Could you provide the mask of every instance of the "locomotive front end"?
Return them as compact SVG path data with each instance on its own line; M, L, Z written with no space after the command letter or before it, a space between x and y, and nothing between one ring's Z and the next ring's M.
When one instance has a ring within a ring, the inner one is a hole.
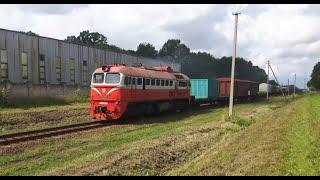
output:
M102 120L116 120L120 118L124 112L126 107L126 103L121 103L121 83L122 75L117 72L106 72L101 69L94 72L92 77L91 88L91 95L90 114L93 119Z

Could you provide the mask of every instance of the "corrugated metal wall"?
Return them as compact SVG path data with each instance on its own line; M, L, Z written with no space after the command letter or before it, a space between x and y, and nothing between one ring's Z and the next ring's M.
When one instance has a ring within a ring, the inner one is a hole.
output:
M110 51L111 50L103 50L81 45L67 43L59 40L43 37L28 36L22 33L3 29L0 29L0 50L4 50L7 51L8 63L8 80L13 83L21 83L29 81L36 85L40 83L39 61L40 55L44 55L45 59L45 78L47 83L52 84L59 84L63 83L68 84L73 84L70 79L71 75L70 70L70 58L75 60L75 85L89 85L91 74L97 65L123 63L130 66L136 63L141 63L146 66L152 67L153 66L167 65L176 71L181 71L181 64L169 62L167 60L159 59L153 59L134 56ZM21 60L21 53L26 53L28 65L28 78L23 80ZM61 58L61 81L57 81L56 67L57 65L55 60L57 57ZM88 72L84 75L83 73L84 61L86 61ZM87 78L86 83L83 77ZM1 67L0 69L0 75L1 73Z

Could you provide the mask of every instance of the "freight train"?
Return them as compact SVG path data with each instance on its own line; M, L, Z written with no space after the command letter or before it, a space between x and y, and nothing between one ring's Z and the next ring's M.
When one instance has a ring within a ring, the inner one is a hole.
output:
M102 120L117 120L123 117L141 114L146 114L144 115L159 113L170 110L182 110L196 104L204 102L209 102L228 101L230 84L230 78L223 77L216 79L191 79L183 73L175 72L169 66L149 68L142 66L131 67L123 64L103 66L95 70L92 75L91 86L91 91L90 114L93 119ZM244 99L253 98L257 95L259 88L259 84L255 82L251 81L235 79L235 99Z

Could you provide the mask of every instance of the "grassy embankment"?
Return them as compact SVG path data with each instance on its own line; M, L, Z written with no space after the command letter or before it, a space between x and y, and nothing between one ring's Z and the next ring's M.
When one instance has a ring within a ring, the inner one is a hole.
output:
M0 175L7 175L167 175L176 174L180 175L189 174L212 175L255 174L286 174L287 170L285 162L295 163L296 154L299 150L287 152L287 145L293 145L290 140L295 137L289 133L295 129L289 130L289 124L298 120L293 120L301 102L307 103L311 100L315 101L319 96L300 98L294 101L274 98L267 102L258 102L250 104L235 105L236 117L233 122L226 122L227 109L223 108L197 111L192 111L149 118L140 118L130 123L118 126L116 125L88 132L77 133L61 139L54 138L41 141L37 144L21 148L17 147L0 147Z
M173 170L169 174L190 175L320 175L320 94L311 94L299 99L283 107L276 110L263 119L243 131L239 133L235 134L226 141L222 142L218 145L213 147L196 159L189 162L183 166Z

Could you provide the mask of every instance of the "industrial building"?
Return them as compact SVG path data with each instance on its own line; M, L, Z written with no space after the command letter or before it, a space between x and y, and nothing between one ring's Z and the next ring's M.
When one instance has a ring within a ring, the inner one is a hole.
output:
M0 61L1 65L0 72L0 87L8 88L11 95L34 96L50 96L63 95L67 94L75 89L79 88L86 92L89 87L91 78L91 74L95 68L102 65L111 64L125 64L129 66L139 63L149 67L166 65L170 66L174 71L181 71L181 65L177 63L173 63L163 59L153 59L115 52L79 44L73 44L61 40L39 36L31 36L21 32L13 31L4 29L0 29Z

